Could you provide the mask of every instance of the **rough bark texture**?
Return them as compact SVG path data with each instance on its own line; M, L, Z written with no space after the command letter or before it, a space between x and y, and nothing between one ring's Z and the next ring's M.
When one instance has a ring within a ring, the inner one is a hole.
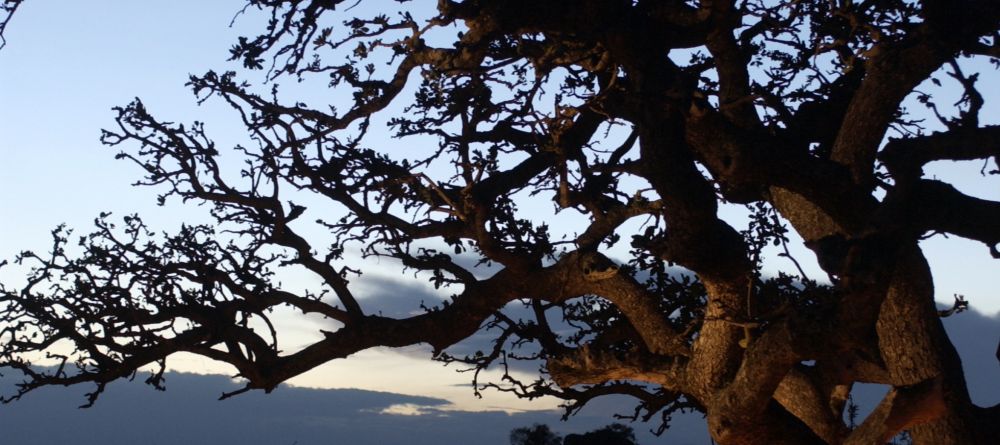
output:
M1000 129L979 123L978 75L963 71L969 59L1000 57L1000 2L983 0L909 2L538 0L409 2L413 15L354 12L339 0L250 1L248 5L271 15L273 26L233 46L232 58L273 77L329 78L331 88L352 92L354 101L316 109L261 92L226 72L191 77L190 84L202 100L216 95L238 111L256 145L235 151L248 161L241 177L225 170L221 153L199 124L184 126L157 119L138 101L118 109L117 128L104 131L103 142L123 148L120 157L136 162L162 196L210 204L219 226L191 226L174 235L158 236L135 216L117 227L102 215L79 256L66 255L67 232L57 229L51 255L24 254L18 261L35 266L24 289L0 288L0 366L21 371L26 381L8 402L44 385L97 384L87 403L94 403L106 385L152 363L161 366L147 381L160 388L167 357L182 350L231 364L251 389L270 390L291 377L370 347L431 344L438 360L467 363L480 370L522 360L541 362L539 381L484 383L525 397L554 396L566 400L569 412L604 394L629 394L639 399L638 418L693 408L706 414L710 434L718 444L880 444L907 430L917 444L997 444L1000 407L980 408L970 402L960 361L939 320L930 270L917 242L935 231L977 240L1000 259L1000 202L966 196L947 183L921 177L931 161L1000 160ZM375 315L354 295L352 252L389 259L455 294L452 300L412 316ZM796 275L762 276L764 246L788 247L787 230L799 233L830 281L823 285ZM301 350L280 351L269 310L278 306L325 317L337 326ZM889 395L854 429L843 423L849 393L855 382L891 384ZM579 214L580 228L560 239L542 215L523 215L517 205L529 195L551 199L555 212ZM424 159L367 144L369 127L385 121L401 142L438 140ZM932 75L953 82L965 99L951 108L913 90ZM323 285L301 295L282 288L274 271L299 267L316 275ZM900 106L913 93L938 116L940 132L927 133ZM466 355L448 348L482 330L496 335L493 345ZM720 218L720 203L747 205L750 223ZM308 218L335 240L328 249L305 236ZM631 235L630 256L609 258L608 246ZM63 362L55 370L30 363L44 352ZM641 233L620 233L624 223L645 218ZM0 32L20 2L4 2ZM338 211L293 202L334 202Z

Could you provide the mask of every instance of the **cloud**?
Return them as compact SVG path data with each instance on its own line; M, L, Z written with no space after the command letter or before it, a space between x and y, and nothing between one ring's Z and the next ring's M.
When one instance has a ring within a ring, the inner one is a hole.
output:
M47 388L28 395L21 401L0 407L0 430L4 431L4 443L53 444L79 442L109 444L241 443L254 444L328 443L329 434L361 435L364 420L380 416L376 412L396 404L431 406L447 404L444 399L351 389L323 391L282 386L271 394L252 392L224 401L215 400L220 393L238 388L238 384L225 376L170 373L167 377L168 390L160 393L140 383L115 382L94 408L81 410L75 407L83 403L83 393L92 389L86 386L63 388ZM15 379L8 373L0 385L7 391ZM353 443L389 443L358 437Z
M379 414L410 416L421 416L436 415L440 417L447 417L447 414L440 410L432 406L422 405L410 403L405 403L401 404L394 404L379 411Z
M449 443L506 444L510 429L545 422L562 434L588 431L613 422L612 413L629 414L636 403L626 396L596 399L568 423L559 422L551 400L515 404L497 392L486 392L486 399L473 407L468 374L456 374L454 366L446 368L429 360L429 349L421 345L407 348L371 350L321 367L309 375L308 386L354 385L388 392L341 389L320 389L283 386L270 395L254 392L221 402L215 401L216 396L237 386L228 377L169 373L167 393L152 391L140 384L115 383L95 409L77 410L89 388L77 387L44 390L12 405L0 406L0 429L5 433L5 442L24 444L57 444L77 440L85 430L88 443L203 443L290 444L329 443L332 436L339 442L360 444L391 443L424 444ZM984 407L1000 402L1000 370L994 354L1000 335L1000 317L992 317L971 310L942 320L962 358L973 400ZM431 287L416 280L373 275L358 295L386 315L404 316L424 303L440 302L450 291L435 293ZM708 443L703 417L698 414L675 415L665 438L654 439L647 432L656 425L633 424L643 443L699 444ZM489 349L496 334L482 331L452 348L455 353ZM876 405L886 388L875 385L858 385L854 396L863 409ZM516 301L504 309L510 315L530 318L532 314ZM515 369L529 376L537 373L537 364L524 364ZM395 391L435 396L404 395ZM9 375L1 384L10 385Z
M1000 314L989 316L974 310L969 310L943 319L944 325L961 358L972 401L981 406L990 406L1000 403L1000 373L1000 364L996 355L997 348L1000 341Z
M5 442L29 445L51 445L67 443L97 443L109 445L200 443L262 445L347 443L362 445L388 444L435 445L442 443L475 443L479 445L507 445L510 430L535 423L547 423L561 434L586 432L613 422L612 413L629 411L623 400L608 399L566 422L559 422L557 413L551 411L507 412L475 412L447 409L447 401L437 398L353 389L322 390L281 386L272 393L252 392L222 401L215 400L219 393L237 388L237 383L224 376L168 373L168 389L164 392L155 391L140 383L115 382L94 408L77 410L89 388L78 386L40 390L13 404L0 406L0 426ZM672 444L702 444L707 442L700 415L682 421L666 438ZM645 426L635 423L634 428L642 436L641 443L655 443ZM0 389L9 389L16 379L9 372L0 381ZM687 428L702 434L686 438Z
M357 288L356 293L366 313L378 314L391 317L407 317L421 314L425 312L421 307L422 303L425 307L435 307L450 297L452 293L460 291L460 288L434 289L432 285L420 279L409 276L397 278L386 275L370 273L357 280Z

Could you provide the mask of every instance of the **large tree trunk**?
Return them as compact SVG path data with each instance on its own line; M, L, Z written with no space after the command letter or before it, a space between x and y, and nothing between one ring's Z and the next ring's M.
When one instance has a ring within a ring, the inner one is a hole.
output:
M894 387L911 386L936 379L940 380L940 400L913 401L914 406L900 408L909 409L914 425L910 430L915 443L940 445L955 444L996 443L979 436L974 407L969 397L959 356L946 334L935 307L933 285L930 270L919 248L913 246L901 252L877 325L879 347ZM937 416L935 404L943 402L944 413L930 422L921 422L922 418Z
M981 421L987 410L980 410L973 405L968 394L960 359L944 329L935 306L933 281L929 267L918 246L914 243L898 249L876 325L879 353L889 375L888 381L895 389L859 428L845 443L882 443L901 430L909 430L917 445L997 443L997 437L991 437L989 423ZM779 189L772 189L776 205L808 242L813 242L843 230L810 203L798 196ZM883 263L869 267L890 267ZM856 308L842 308L847 314ZM857 301L844 304L864 304Z

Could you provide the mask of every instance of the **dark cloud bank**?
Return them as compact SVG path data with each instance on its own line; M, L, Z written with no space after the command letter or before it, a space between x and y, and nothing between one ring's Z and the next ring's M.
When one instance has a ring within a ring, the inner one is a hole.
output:
M167 392L156 391L138 382L113 384L92 409L78 409L88 386L39 390L12 404L0 406L0 443L25 445L84 444L120 445L209 444L288 445L342 444L346 445L405 444L424 445L457 444L496 445L507 444L510 429L545 422L562 434L592 430L611 422L610 412L628 407L624 400L605 402L566 423L558 421L558 413L541 411L509 415L501 412L460 412L439 410L448 403L442 399L349 389L328 390L282 387L270 394L252 392L222 401L214 400L221 392L237 388L236 384L222 375L168 374ZM700 416L694 416L674 431L678 437L668 443L705 444ZM397 404L411 404L422 406L423 415L397 415L380 413L384 409ZM634 425L645 443L656 443L643 425ZM15 379L9 374L1 380L6 391ZM681 440L682 435L697 438L693 440Z
M77 409L90 387L51 388L34 392L14 404L0 406L0 443L25 445L84 444L119 445L212 444L281 445L350 444L448 444L507 445L509 430L534 423L546 423L562 434L592 430L614 421L611 414L629 412L631 404L626 398L599 400L568 422L559 422L557 412L540 411L509 415L501 412L465 412L440 410L448 403L442 399L360 390L328 390L282 387L270 394L252 392L223 401L215 400L220 393L237 388L237 384L222 375L168 374L168 391L158 392L138 382L112 384L93 409ZM970 312L946 318L946 325L963 358L973 399L983 406L1000 402L1000 367L994 353L1000 333L1000 319ZM709 443L701 415L675 416L672 428L660 439L648 433L653 424L632 424L642 444L699 445ZM873 385L863 385L855 392L855 399L867 412L886 389ZM382 413L385 408L400 404L422 406L422 415L407 416ZM13 372L0 379L0 389L7 394L17 377Z

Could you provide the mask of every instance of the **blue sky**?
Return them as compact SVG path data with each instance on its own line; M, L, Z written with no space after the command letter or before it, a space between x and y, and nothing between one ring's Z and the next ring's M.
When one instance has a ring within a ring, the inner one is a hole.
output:
M113 126L113 106L124 105L138 95L158 118L188 122L202 119L221 144L241 142L241 125L226 105L211 100L198 107L184 84L188 75L239 67L226 61L229 46L240 36L259 30L260 18L250 15L237 20L234 28L226 27L243 2L233 0L103 1L29 0L7 28L7 45L0 55L0 195L4 217L0 219L0 259L9 259L22 249L44 250L50 244L49 231L61 222L85 234L99 212L110 211L119 216L138 212L157 230L174 231L182 221L208 221L205 209L169 202L166 207L156 207L153 190L129 186L141 173L129 163L114 160L115 149L99 145L99 129ZM983 404L1000 402L1000 389L988 385L989 380L1000 381L995 363L981 357L994 348L1000 325L995 316L1000 310L1000 262L991 259L983 245L955 238L935 237L923 243L934 271L938 300L948 301L953 293L964 294L981 313L947 321L969 371L974 397ZM358 388L445 399L450 410L501 410L550 409L557 404L552 399L529 403L494 393L477 400L466 385L469 377L430 361L426 349L412 348L400 351L376 350L363 352L345 361L325 365L290 383L319 388ZM361 296L397 309L389 295L418 295L430 299L444 297L391 268L369 262L370 278L361 284ZM930 173L955 182L959 189L978 196L1000 200L1000 181L980 178L978 164L937 166ZM982 117L985 122L1000 122L1000 82L997 71L985 69L981 81L988 106ZM289 343L303 343L325 326L323 320L290 320ZM230 371L200 358L184 356L172 361L176 369L200 373ZM10 267L0 271L4 283L17 283L18 269ZM611 421L610 417L598 417L573 428L590 429ZM798 257L815 276L820 276L808 253L800 249ZM311 278L303 276L297 286L308 287ZM248 80L262 81L262 73L251 73ZM393 285L406 292L386 292ZM552 414L538 414L540 419L552 419ZM939 94L955 94L945 88Z

